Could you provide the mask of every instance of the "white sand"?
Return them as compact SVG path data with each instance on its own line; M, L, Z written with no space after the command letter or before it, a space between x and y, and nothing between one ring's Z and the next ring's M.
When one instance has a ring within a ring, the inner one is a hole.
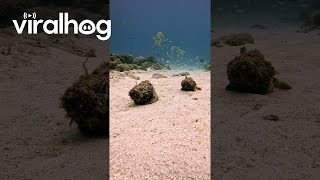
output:
M212 131L213 153L213 179L320 179L320 173L320 87L320 54L319 50L320 36L315 32L305 34L301 33L296 33L297 27L287 28L282 27L274 29L270 28L266 30L255 30L231 28L227 30L219 28L213 36L217 37L223 34L238 32L250 32L256 39L256 44L246 46L248 50L255 48L259 49L281 74L276 77L290 84L294 89L287 91L276 91L272 94L264 95L246 94L225 91L225 87L228 83L226 72L227 63L235 56L239 54L240 47L228 47L218 48L212 47L213 71L212 86L213 100L212 119L213 127ZM261 117L271 114L279 116L279 122L265 120ZM255 105L262 105L260 109L254 110Z
M181 91L181 81L186 77L170 77L177 72L172 71L160 72L161 73L168 76L168 78L158 79L151 79L153 72L140 73L135 75L140 77L140 80L135 80L127 77L119 79L113 76L117 76L113 73L109 76L114 78L110 80L110 179L117 179L210 179L210 72L190 71L191 76L203 90L191 92ZM150 80L154 87L159 97L158 101L152 104L146 105L135 105L128 95L129 90L137 83L143 80Z
M320 137L319 133L320 105L320 55L319 51L320 37L316 32L305 34L295 33L296 28L287 30L277 29L250 31L256 39L256 44L247 46L247 48L258 48L273 64L280 73L277 78L290 83L294 89L287 91L277 91L266 96L228 92L224 89L227 84L226 65L239 51L239 47L213 48L212 109L213 137L213 178L218 179L320 179ZM50 47L49 54L43 54L36 57L18 59L1 56L0 69L0 145L2 152L0 156L1 166L0 179L106 179L107 175L106 166L109 142L105 139L89 139L79 135L76 126L69 127L69 120L64 118L65 113L59 106L59 97L83 72L82 66L83 58ZM208 179L210 159L210 95L209 73L197 73L190 71L191 75L203 90L194 92L181 92L179 85L183 77L172 77L165 79L151 79L160 97L158 102L145 106L134 106L128 97L128 92L137 81L129 78L111 80L111 123L110 151L111 175L113 179L150 177L160 179L166 177ZM277 122L262 120L263 115L276 114L281 118ZM96 58L88 62L89 70L95 69L102 59ZM153 74L137 74L142 79L149 79ZM257 103L263 106L257 110L252 110ZM235 32L235 28L223 33ZM248 33L248 29L236 31ZM30 48L18 41L25 49ZM193 96L199 100L192 100Z

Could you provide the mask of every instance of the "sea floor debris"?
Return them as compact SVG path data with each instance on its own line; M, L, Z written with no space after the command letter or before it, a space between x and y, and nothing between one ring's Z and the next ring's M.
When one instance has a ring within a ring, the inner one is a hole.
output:
M133 101L137 104L142 105L151 104L157 101L158 101L158 95L157 95L153 86L148 80L144 80L146 81L143 81L139 84L134 86L129 92L129 95Z
M277 73L275 69L272 65L270 61L265 60L264 56L259 50L255 49L247 52L245 48L241 48L241 54L229 62L227 66L227 73L229 81L229 85L227 85L226 89L232 91L237 91L249 93L262 94L268 94L273 92L275 88L286 90L291 89L290 85L277 79L274 77Z
M186 77L181 83L182 88L181 89L181 90L188 91L193 91L197 90L197 85L195 81L190 77Z
M107 136L109 133L109 126L108 122L109 118L109 106L108 87L109 79L108 72L109 72L107 64L103 62L93 73L86 75L81 76L72 86L66 90L64 94L61 98L61 106L66 112L66 116L71 119L71 123L74 122L77 124L80 131L87 135L100 135Z

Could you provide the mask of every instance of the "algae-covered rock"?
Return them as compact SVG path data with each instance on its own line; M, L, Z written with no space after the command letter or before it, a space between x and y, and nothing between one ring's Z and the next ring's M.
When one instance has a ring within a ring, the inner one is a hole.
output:
M123 63L119 60L121 59L110 59L109 64L110 71L111 70L115 70L118 64L122 64Z
M146 58L145 58L141 56L137 57L133 57L132 55L126 54L111 54L110 57L109 66L110 64L110 69L113 70L119 71L121 72L131 70L143 70L147 71L148 68L155 70L170 69L170 67L161 63L157 62L156 58L154 56L150 56Z
M122 63L124 64L120 63L122 64L118 64L115 69L116 70L121 72L126 71L132 70L131 66L127 64Z
M158 97L153 86L150 82L151 81L145 80L147 81L143 81L139 84L135 86L129 91L129 95L133 101L137 104L141 105L150 104L156 102L158 99Z
M128 54L123 54L125 55L121 55L121 61L124 63L128 64L132 64L134 61L134 57L133 56Z
M148 56L146 60L148 62L150 62L154 64L158 62L157 61L155 57L153 56Z
M227 73L230 84L226 88L227 90L245 92L249 93L264 94L272 93L275 88L287 90L292 88L288 84L281 81L273 77L276 73L276 72L270 61L265 60L264 55L258 50L246 51L245 48L242 48L242 53L227 64Z
M143 66L138 66L138 70L140 70L147 71L147 67Z
M109 108L108 85L108 69L107 64L102 64L92 73L87 75L81 76L78 81L75 82L72 87L68 88L64 94L61 98L61 106L66 112L66 116L71 119L71 122L75 122L80 130L82 132L88 135L103 135L107 136L109 133Z
M152 69L157 70L162 70L163 68L164 67L160 64L156 63L157 64L153 64L151 67Z
M181 89L181 90L188 91L195 91L197 89L196 85L197 85L195 81L190 77L186 77L181 83L182 88Z
M139 70L140 67L138 65L134 64L128 64L132 70Z
M136 57L134 60L134 64L140 65L141 67L142 63L146 62L146 59L142 56L138 56L140 57Z
M123 63L130 64L132 64L134 61L134 57L132 55L126 54L120 54L122 55L116 54L111 54L110 57L110 61L119 60Z
M146 69L152 67L153 63L151 62L144 62L144 64L143 62L141 66L145 68Z

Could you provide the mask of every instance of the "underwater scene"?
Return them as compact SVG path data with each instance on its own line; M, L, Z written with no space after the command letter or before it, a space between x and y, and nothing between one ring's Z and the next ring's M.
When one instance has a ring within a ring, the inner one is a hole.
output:
M319 141L320 81L320 62L320 1L312 0L213 0L211 6L212 12L211 36L212 108L212 150L212 179L319 179L320 162L319 153L320 146Z
M112 35L109 42L110 50L109 64L110 110L110 177L116 179L210 179L210 173L210 52L210 1L178 0L139 0L135 1L123 0L110 0L110 17L112 21Z
M153 0L139 0L134 3L128 0L111 1L110 15L112 20L112 28L113 32L110 41L110 52L116 54L129 54L135 57L143 57L154 56L158 62L171 68L176 69L199 69L208 68L210 56L210 1L206 0L200 3L190 0L185 1L181 0L170 1L170 0L159 1Z

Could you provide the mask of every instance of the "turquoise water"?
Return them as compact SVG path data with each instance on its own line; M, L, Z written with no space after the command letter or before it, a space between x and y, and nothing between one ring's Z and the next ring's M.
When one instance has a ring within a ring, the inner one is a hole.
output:
M152 55L156 57L162 63L168 64L172 67L180 68L201 67L205 64L208 64L210 60L210 19L211 14L210 7L210 0L203 0L199 1L191 0L129 0L110 0L110 17L112 21L112 33L110 41L110 48L112 53L122 54L127 53L136 56L142 56L146 57ZM155 44L154 36L160 31L165 37L160 46Z

